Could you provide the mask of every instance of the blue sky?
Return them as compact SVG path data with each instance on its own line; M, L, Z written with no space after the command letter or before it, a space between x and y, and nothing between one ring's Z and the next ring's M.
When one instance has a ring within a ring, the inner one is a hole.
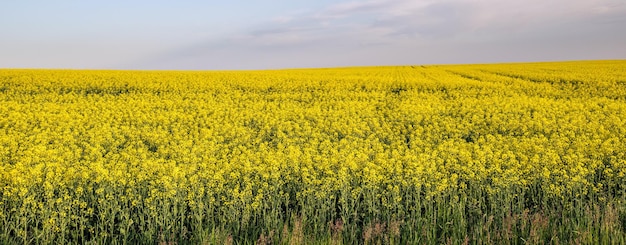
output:
M599 59L626 59L626 0L370 0L358 1L331 0L311 1L296 0L238 1L146 1L142 0L126 1L61 0L57 1L5 0L0 3L0 68L143 69L209 70L222 69L271 69L275 68L464 63Z

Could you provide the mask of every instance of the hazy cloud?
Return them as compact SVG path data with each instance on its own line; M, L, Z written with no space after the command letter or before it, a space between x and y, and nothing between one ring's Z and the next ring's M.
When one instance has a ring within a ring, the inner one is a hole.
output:
M196 62L203 59L210 63L212 55L219 54L240 65L213 63L218 68L269 68L309 66L365 65L415 63L451 63L574 59L626 58L626 34L619 32L626 24L626 6L622 1L610 0L555 0L551 1L535 0L517 1L479 0L371 0L344 2L330 5L324 8L297 15L278 16L272 21L253 27L237 36L189 47L183 51L174 51L168 58L170 66L172 54L179 59L185 59L187 53Z

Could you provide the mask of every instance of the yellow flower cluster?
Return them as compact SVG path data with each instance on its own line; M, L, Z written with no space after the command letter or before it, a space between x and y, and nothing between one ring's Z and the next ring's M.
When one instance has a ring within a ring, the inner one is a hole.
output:
M433 198L450 192L521 193L537 188L543 195L554 198L620 191L626 180L626 61L597 61L589 62L448 66L423 66L254 71L179 72L23 70L0 70L0 228L18 241L87 241L96 237L105 242L140 234L147 239L181 233L181 227L195 231L208 227L223 227L237 233L251 226L277 227L295 213L313 223L325 224L339 216L346 222L362 219L400 219L414 211L415 200Z

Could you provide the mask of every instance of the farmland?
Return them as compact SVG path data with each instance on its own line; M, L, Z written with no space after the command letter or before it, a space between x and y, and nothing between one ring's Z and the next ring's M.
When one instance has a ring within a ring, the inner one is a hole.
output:
M626 243L626 61L583 61L575 62L475 65L442 65L253 71L157 71L0 70L0 244L128 243L133 244L299 244L304 243L337 244L419 244L446 243L459 244Z

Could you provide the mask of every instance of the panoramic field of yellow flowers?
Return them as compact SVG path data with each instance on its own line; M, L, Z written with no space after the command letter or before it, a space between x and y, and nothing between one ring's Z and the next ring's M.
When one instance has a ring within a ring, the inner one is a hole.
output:
M511 244L572 243L626 243L626 61L573 62L481 65L414 66L286 70L270 71L214 71L210 72L148 71L0 70L0 244L128 243L133 244L278 244L325 243L340 244L507 243Z

